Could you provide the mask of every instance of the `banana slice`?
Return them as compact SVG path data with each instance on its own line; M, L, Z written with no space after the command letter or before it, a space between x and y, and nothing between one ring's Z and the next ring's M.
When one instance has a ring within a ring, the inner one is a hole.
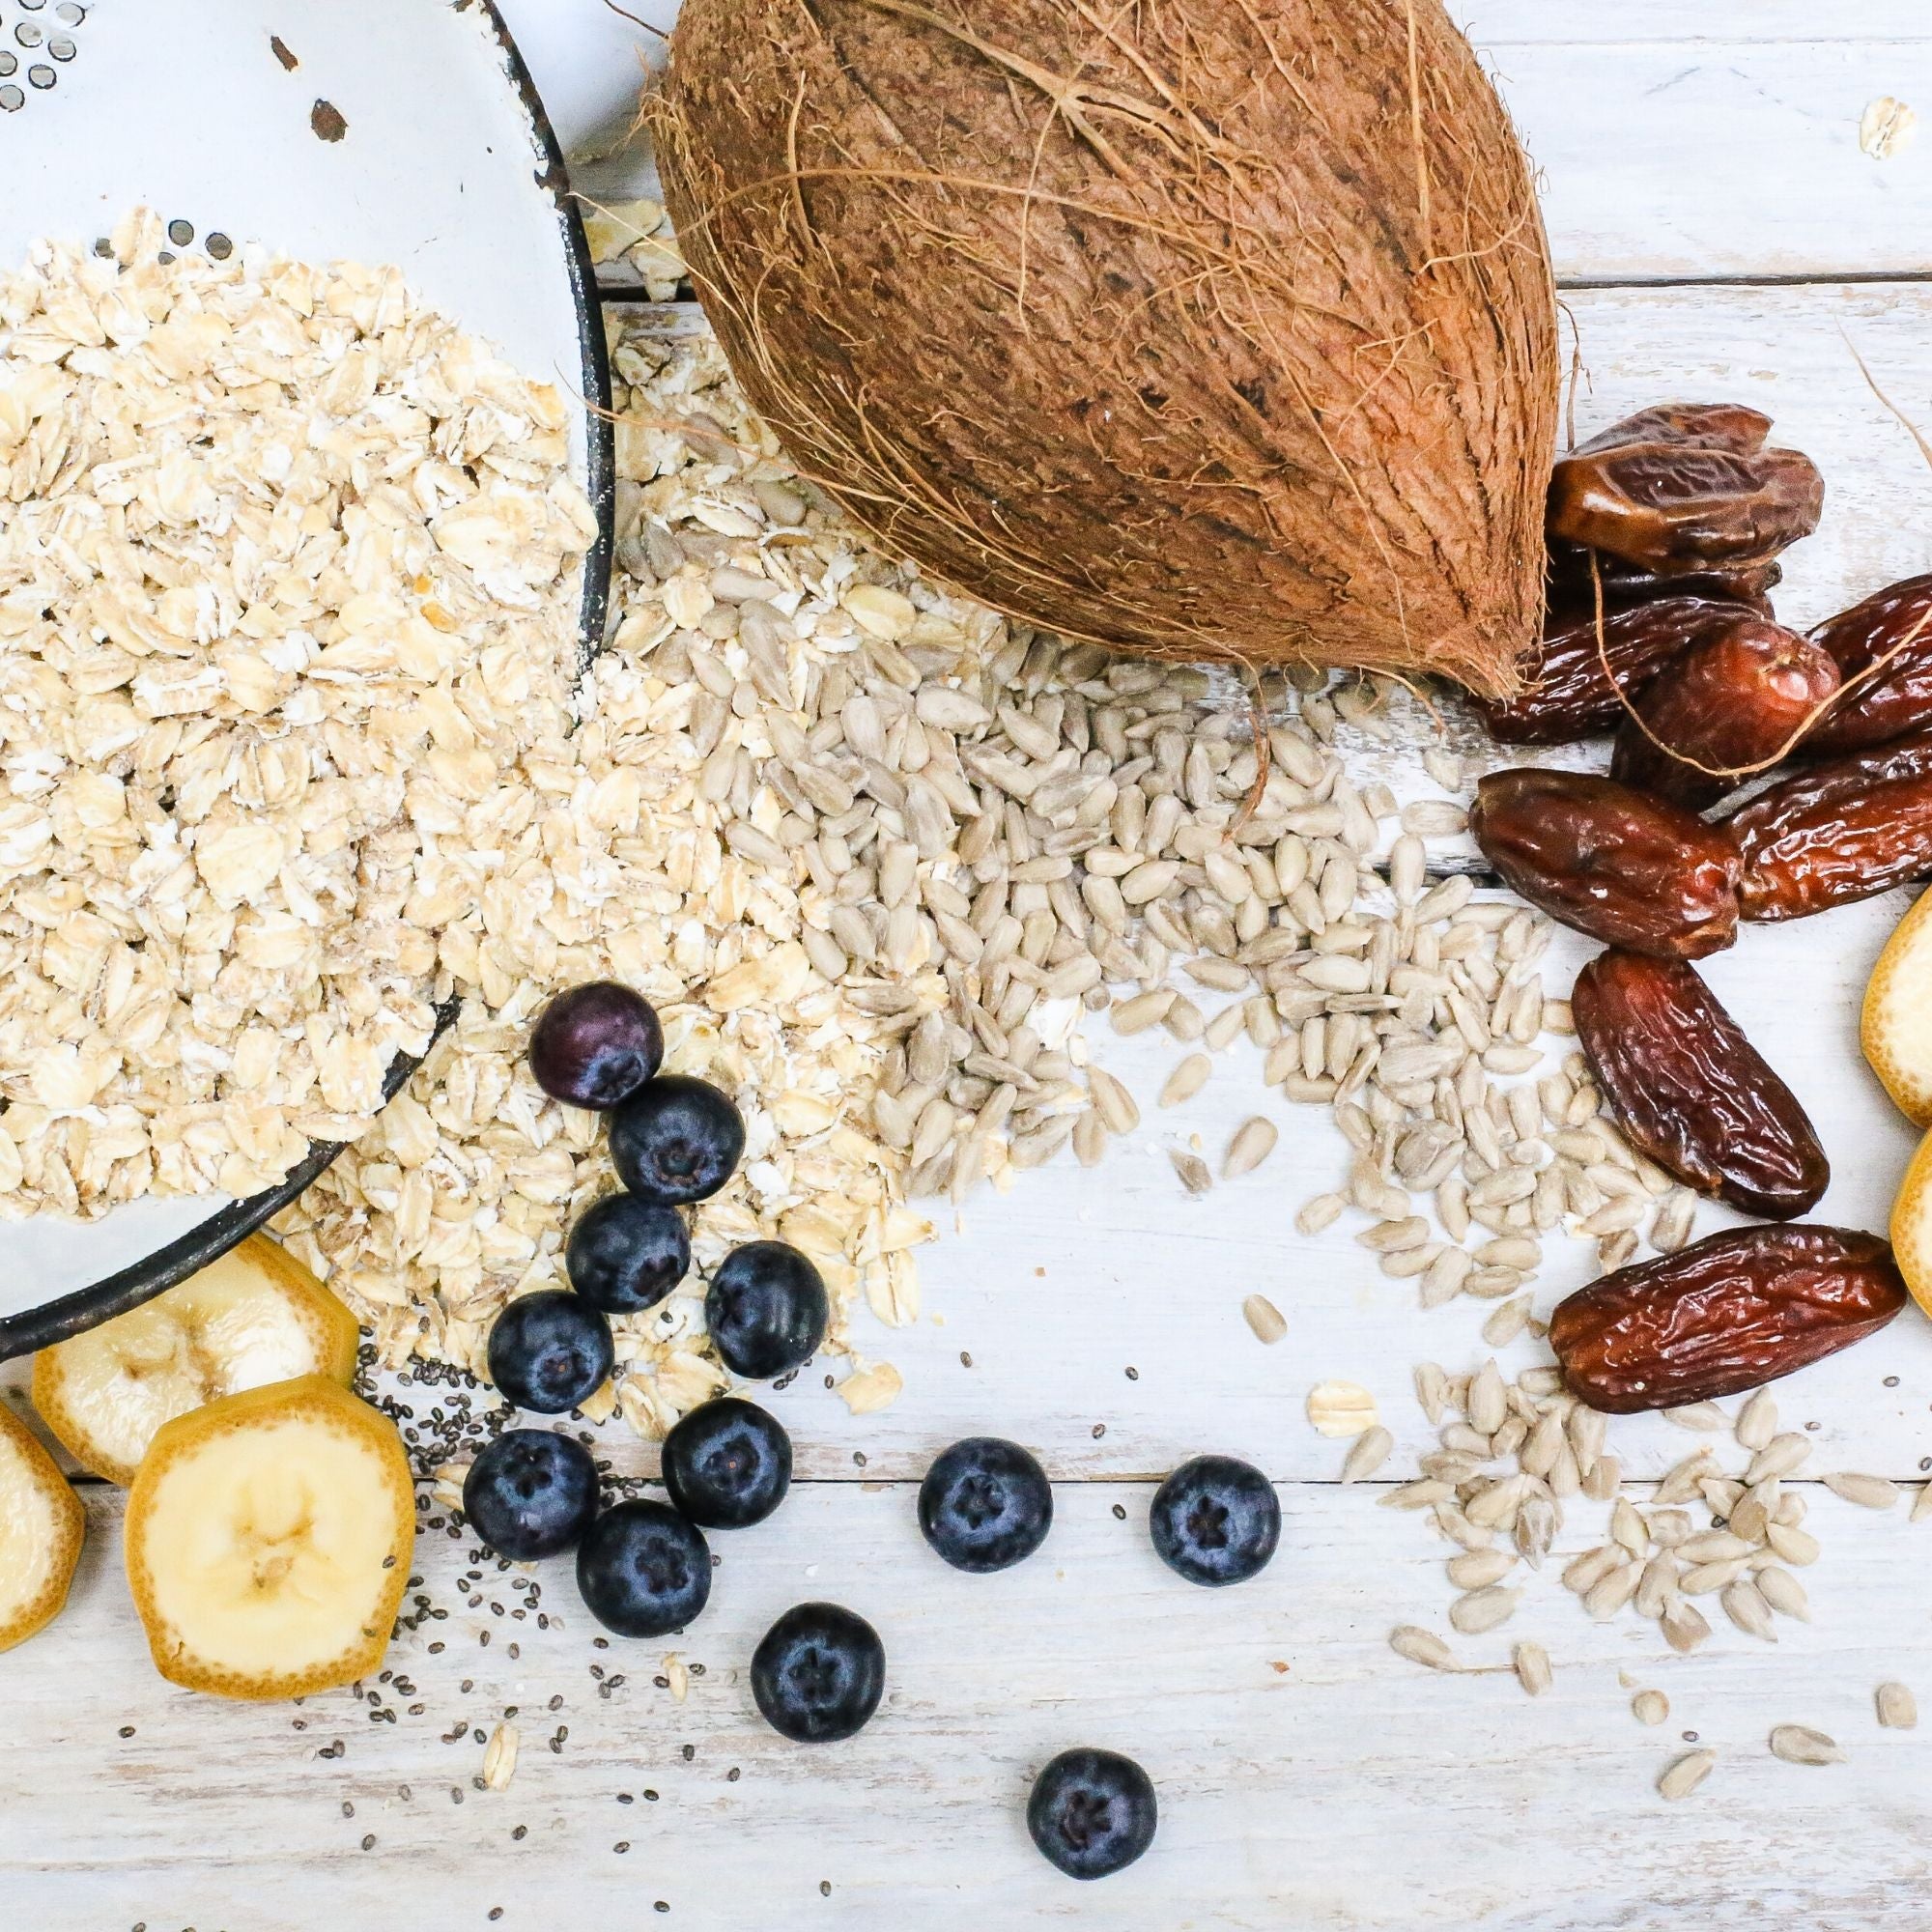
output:
M166 1422L225 1395L310 1374L325 1374L346 1384L354 1373L358 1333L355 1317L303 1265L267 1236L257 1234L179 1286L127 1314L41 1352L36 1359L32 1400L48 1428L85 1469L124 1486L130 1483L156 1432Z
M1893 1204L1889 1231L1894 1258L1907 1286L1920 1309L1932 1316L1932 1134L1926 1135L1909 1165Z
M352 1682L379 1667L408 1580L414 1535L413 1485L401 1438L388 1419L326 1376L310 1376L229 1396L163 1424L130 1487L124 1547L129 1584L158 1671L172 1682L223 1696L251 1699L287 1698Z
M1885 945L1868 982L1861 1014L1861 1039L1865 1058L1896 1105L1916 1124L1932 1126L1932 891L1918 899Z
M4 1404L0 1404L0 1652L27 1639L50 1622L65 1603L84 1537L85 1514L80 1502L43 1444Z

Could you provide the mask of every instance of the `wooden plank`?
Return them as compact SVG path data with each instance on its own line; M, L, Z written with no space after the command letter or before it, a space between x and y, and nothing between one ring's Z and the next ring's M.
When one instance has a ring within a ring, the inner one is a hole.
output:
M855 1316L858 1347L900 1369L907 1393L889 1410L852 1418L816 1367L781 1391L760 1395L793 1433L800 1474L824 1479L917 1478L944 1445L968 1434L1001 1434L1031 1444L1059 1479L1153 1478L1203 1449L1241 1454L1283 1481L1331 1480L1347 1446L1316 1435L1302 1415L1308 1388L1335 1377L1368 1386L1398 1441L1392 1469L1406 1473L1435 1441L1410 1389L1414 1363L1427 1358L1464 1372L1490 1353L1478 1331L1492 1305L1464 1298L1425 1313L1411 1282L1386 1278L1354 1237L1367 1222L1353 1213L1312 1239L1292 1227L1300 1203L1343 1179L1349 1151L1325 1107L1293 1105L1261 1084L1259 1055L1243 1041L1226 1051L1202 1094L1169 1114L1153 1100L1185 1047L1158 1032L1122 1038L1101 1024L1091 1031L1094 1054L1138 1096L1144 1123L1090 1171L1066 1159L937 1213L942 1237L921 1254L925 1317L901 1331ZM1857 1052L1857 1002L1871 962L1906 901L1902 894L1803 924L1747 929L1738 950L1704 963L1711 984L1809 1109L1836 1169L1832 1189L1812 1219L1880 1230L1917 1135L1891 1109ZM1911 1309L1881 1336L1780 1385L1787 1425L1810 1430L1827 1465L1874 1469L1906 1480L1921 1475L1932 1402L1932 1325ZM1258 1113L1278 1125L1280 1145L1261 1170L1194 1200L1174 1175L1169 1151L1195 1146L1215 1169L1237 1125ZM1634 1474L1658 1474L1687 1452L1685 1434L1654 1416L1613 1419L1610 1445ZM1539 1316L1596 1274L1594 1243L1551 1236L1532 1292ZM597 1451L622 1472L655 1473L657 1452L614 1420L597 1431ZM1272 1349L1256 1341L1240 1311L1249 1293L1264 1293L1288 1318L1289 1335ZM1545 975L1559 989L1592 948L1562 933ZM425 1417L444 1394L384 1378L384 1396ZM1526 1336L1499 1354L1509 1373L1550 1359L1546 1346ZM1700 1234L1739 1222L1727 1209L1703 1208ZM1546 1037L1552 1065L1573 1042Z
M1765 1922L1914 1932L1922 1923L1928 1733L1878 1730L1871 1691L1891 1677L1932 1695L1932 1626L1919 1614L1932 1534L1817 1496L1811 1514L1831 1559L1809 1573L1817 1622L1781 1625L1776 1651L1722 1625L1695 1658L1673 1658L1634 1620L1593 1626L1546 1568L1507 1629L1456 1646L1477 1669L1447 1678L1419 1671L1386 1648L1394 1622L1443 1626L1442 1544L1354 1491L1289 1489L1282 1553L1256 1582L1220 1593L1195 1590L1161 1570L1145 1542L1143 1489L1082 1484L1062 1490L1047 1550L999 1578L959 1577L922 1548L905 1489L805 1488L760 1530L724 1539L712 1609L683 1639L598 1648L562 1562L541 1568L547 1631L508 1614L521 1601L494 1569L469 1588L469 1544L432 1537L418 1548L425 1594L449 1615L398 1641L389 1667L412 1688L371 1687L385 1723L348 1691L265 1708L223 1704L170 1689L150 1671L116 1562L117 1494L95 1491L87 1571L65 1617L0 1662L12 1747L0 1755L0 1876L12 1924L310 1930L323 1894L333 1924L530 1928L611 1920L704 1932L831 1923L859 1932L1096 1925L1330 1931L1442 1925L1506 1932L1681 1922L1723 1932ZM888 1703L857 1741L806 1750L783 1744L753 1713L744 1669L756 1636L785 1605L812 1595L849 1603L881 1630L889 1659ZM1020 1823L1030 1776L1052 1751L1083 1742L1135 1754L1157 1780L1163 1820L1151 1854L1097 1892L1078 1891L1037 1859ZM1835 1736L1851 1761L1818 1771L1769 1757L1769 1727L1795 1720ZM1691 1801L1663 1804L1652 1784L1690 1735L1719 1752L1718 1771ZM476 1790L485 1735L511 1704L524 1738L508 1790ZM1555 1688L1532 1703L1505 1671L1514 1637L1535 1636L1554 1658ZM682 1704L652 1683L668 1650L702 1669ZM1645 1729L1628 1710L1636 1686L1665 1690L1670 1721ZM592 1667L626 1681L604 1698Z
M1578 48L1636 43L1747 45L1783 42L1877 44L1922 42L1928 38L1927 16L1918 0L1858 0L1852 5L1823 9L1809 0L1705 0L1690 8L1674 0L1622 0L1610 9L1590 0L1448 0L1448 13L1482 46L1547 44Z
M1858 129L1868 102L1889 95L1932 115L1932 43L1923 10L1907 0L1824 10L1801 0L1682 7L1656 0L1609 9L1577 0L1551 7L1535 0L1463 0L1452 9L1484 55L1544 177L1544 210L1557 272L1565 282L1918 274L1926 268L1920 240L1932 218L1932 140L1919 139L1883 162L1861 153ZM660 193L646 146L582 169L579 185L599 200Z

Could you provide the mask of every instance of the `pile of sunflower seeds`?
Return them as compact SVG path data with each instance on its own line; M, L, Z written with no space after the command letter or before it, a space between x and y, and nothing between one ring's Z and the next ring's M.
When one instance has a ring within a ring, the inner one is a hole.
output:
M374 1311L384 1349L474 1363L504 1297L557 1278L562 1225L608 1181L589 1126L542 1102L520 1063L522 1029L542 996L569 979L614 971L667 1005L671 1064L725 1080L747 1108L760 1159L698 1219L698 1257L774 1227L833 1272L837 1350L853 1348L845 1313L860 1295L891 1325L919 1313L911 1248L930 1231L904 1196L965 1197L1068 1149L1088 1162L1141 1122L1140 1101L1089 1055L1090 1014L1124 1035L1158 1027L1185 1050L1158 1098L1171 1107L1200 1092L1216 1051L1247 1039L1284 1098L1330 1106L1355 1156L1344 1191L1303 1210L1307 1230L1351 1208L1388 1273L1415 1279L1425 1307L1464 1293L1489 1303L1492 1346L1530 1324L1527 1294L1547 1234L1574 1225L1615 1264L1639 1239L1682 1240L1689 1201L1622 1146L1578 1059L1548 1067L1542 1040L1568 1018L1539 980L1548 927L1521 907L1480 900L1466 877L1428 880L1427 840L1461 833L1462 808L1352 783L1332 745L1341 727L1386 737L1387 690L1305 677L1263 694L1272 712L1258 742L1245 696L1197 669L1113 659L1013 624L878 554L796 475L740 398L709 334L645 315L618 332L621 612L565 758L536 785L512 869L527 889L495 899L489 948L503 992L467 1013L416 1086L288 1219L285 1231ZM616 1406L651 1434L717 1387L696 1280L660 1309L622 1324ZM1270 1154L1274 1130L1258 1117L1237 1133L1222 1172L1247 1173ZM875 1408L897 1393L896 1371L862 1360L846 1399ZM1215 1178L1196 1157L1177 1181L1199 1192ZM1461 782L1454 759L1429 754L1438 783Z
M1665 1413L1685 1430L1732 1434L1743 1459L1727 1472L1708 1445L1680 1461L1651 1492L1646 1508L1623 1492L1620 1463L1605 1450L1606 1418L1565 1393L1555 1368L1534 1368L1507 1383L1492 1358L1467 1378L1453 1378L1432 1363L1415 1371L1417 1399L1440 1434L1441 1448L1422 1458L1419 1477L1385 1492L1384 1507L1428 1512L1435 1529L1458 1548L1447 1564L1448 1581L1458 1591L1447 1619L1463 1635L1481 1634L1510 1620L1521 1600L1524 1572L1541 1570L1564 1525L1564 1503L1579 1495L1610 1504L1607 1540L1573 1557L1560 1576L1593 1618L1609 1619L1628 1609L1656 1622L1672 1650L1691 1652L1712 1634L1697 1599L1710 1598L1737 1629L1775 1641L1774 1615L1809 1621L1805 1592L1793 1572L1816 1561L1820 1546L1806 1528L1804 1496L1781 1486L1807 1462L1811 1446L1802 1432L1778 1432L1776 1404L1766 1390L1754 1394L1731 1417L1708 1402ZM1896 1489L1877 1477L1839 1474L1824 1479L1836 1492L1880 1508L1897 1500Z

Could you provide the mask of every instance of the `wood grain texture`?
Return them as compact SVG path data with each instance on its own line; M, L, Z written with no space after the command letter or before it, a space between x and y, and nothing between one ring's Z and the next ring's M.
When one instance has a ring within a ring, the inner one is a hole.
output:
M1694 1659L1673 1658L1636 1622L1592 1625L1546 1569L1510 1626L1456 1645L1469 1675L1424 1673L1386 1648L1394 1622L1443 1626L1442 1545L1362 1492L1290 1488L1281 1553L1250 1585L1207 1593L1169 1576L1146 1545L1144 1488L1082 1484L1060 1490L1052 1539L1033 1562L992 1579L948 1572L920 1543L904 1488L807 1487L761 1529L725 1540L711 1611L686 1639L597 1647L560 1562L540 1566L547 1632L490 1609L518 1603L494 1572L466 1593L471 1545L432 1536L418 1547L425 1594L450 1613L391 1649L393 1726L342 1691L292 1706L227 1706L170 1689L149 1670L118 1565L118 1494L94 1490L85 1574L66 1618L0 1662L11 1746L0 1757L0 1876L13 1924L67 1932L135 1925L310 1932L316 1927L656 1925L700 1932L833 1925L858 1932L1080 1926L1103 1932L1406 1932L1425 1926L1501 1932L1688 1924L1723 1932L1764 1923L1918 1932L1928 1872L1921 1815L1932 1733L1879 1730L1871 1692L1886 1678L1932 1694L1932 1629L1886 1607L1926 1573L1932 1535L1816 1495L1811 1517L1831 1557L1810 1573L1816 1622L1781 1625L1776 1652L1724 1626ZM743 1668L757 1635L787 1604L816 1595L843 1602L874 1621L888 1648L889 1698L868 1730L843 1747L788 1747L752 1712ZM1037 1859L1020 1822L1030 1776L1052 1752L1078 1742L1119 1747L1146 1762L1163 1806L1156 1845L1131 1875L1078 1888ZM1773 1760L1765 1738L1776 1722L1804 1722L1838 1739L1850 1762L1812 1770ZM487 1732L512 1704L524 1738L515 1781L502 1793L475 1789ZM1720 1756L1692 1800L1666 1805L1652 1786L1690 1732ZM1506 1670L1516 1637L1535 1636L1552 1655L1554 1689L1531 1702ZM681 1705L652 1681L669 1650L702 1670ZM1638 1686L1666 1691L1669 1722L1646 1729L1628 1708ZM1584 1505L1563 1544L1581 1548L1596 1510ZM627 1681L601 1698L592 1666Z
M651 1682L669 1645L596 1644L563 1564L544 1565L541 1631L463 1537L421 1546L425 1594L449 1614L398 1642L394 1726L342 1692L296 1708L223 1706L172 1690L151 1672L119 1571L119 1492L85 1485L92 1538L67 1616L0 1662L9 1741L0 1760L0 1921L62 1932L159 1928L684 1926L1247 1932L1650 1932L1654 1926L1919 1932L1932 1868L1921 1819L1932 1731L1879 1731L1870 1693L1894 1676L1932 1700L1932 1526L1859 1511L1806 1484L1824 1559L1804 1576L1817 1622L1781 1626L1776 1651L1724 1627L1695 1659L1672 1658L1635 1622L1591 1626L1546 1571L1512 1626L1459 1646L1480 1669L1445 1679L1387 1651L1393 1622L1445 1629L1444 1548L1420 1524L1333 1482L1344 1446L1313 1435L1300 1406L1319 1378L1366 1382L1399 1441L1385 1474L1406 1473L1427 1435L1407 1383L1419 1356L1467 1368L1483 1356L1475 1303L1423 1314L1340 1226L1314 1242L1293 1233L1294 1207L1341 1174L1345 1150L1325 1112L1280 1103L1239 1045L1176 1118L1151 1104L1180 1045L1098 1027L1094 1052L1141 1096L1144 1126L1091 1173L1061 1163L968 1208L924 1258L926 1318L908 1331L860 1330L908 1381L895 1408L856 1421L812 1376L775 1398L810 1481L768 1526L725 1541L714 1609L677 1651L705 1669L682 1705ZM1863 102L1889 92L1932 114L1932 25L1918 1L1459 0L1548 178L1548 214L1562 274L1576 282L1920 274L1932 202L1932 135L1883 164L1857 150ZM1779 611L1804 623L1932 560L1932 472L1859 375L1847 335L1906 410L1932 418L1932 288L1907 279L1871 285L1580 288L1569 296L1588 374L1578 430L1666 395L1738 399L1767 410L1828 476L1825 524L1791 555ZM1877 1228L1913 1140L1856 1056L1856 997L1904 895L1791 926L1756 929L1705 968L1714 987L1813 1113L1836 1170L1821 1217ZM779 1608L814 1594L845 1601L879 1624L892 1661L889 1706L852 1746L799 1755L757 1722L741 1677L753 1642ZM985 1429L1035 1442L1063 1483L1048 1550L1004 1578L949 1573L920 1546L904 1486L946 1440ZM1780 1385L1784 1425L1810 1430L1817 1470L1850 1466L1916 1480L1932 1450L1932 1327L1910 1310L1879 1339ZM1284 1482L1284 1551L1259 1582L1228 1593L1194 1592L1160 1570L1145 1545L1146 1478L1208 1447L1252 1456ZM1093 1889L1057 1879L1027 1846L1019 1817L1032 1770L1070 1742L1107 1743L1142 1757L1161 1787L1162 1833L1136 1873ZM1264 1168L1195 1202L1175 1181L1166 1151L1195 1135L1213 1165L1241 1119L1264 1112L1283 1136ZM1428 717L1401 702L1390 744L1344 730L1350 771L1408 798L1440 795L1418 763ZM1652 1474L1701 1441L1653 1417L1612 1422L1616 1452ZM516 1703L524 1758L508 1793L476 1791L483 1734ZM1673 1807L1652 1786L1690 1730L1720 1753L1710 1782ZM1771 1759L1764 1739L1781 1721L1831 1732L1852 1761L1807 1770ZM1533 1703L1502 1670L1517 1634L1548 1646L1556 1685ZM650 189L637 156L579 177L600 201ZM1258 1290L1283 1309L1288 1337L1262 1348L1238 1309ZM1472 764L1509 763L1449 704L1440 728ZM1581 1246L1537 1282L1540 1311L1588 1271ZM1645 1730L1627 1708L1638 1684L1669 1693L1670 1722ZM655 1454L611 1428L599 1449L640 1472ZM1596 1540L1601 1506L1576 1504L1561 1548ZM1546 975L1555 990L1588 950L1564 939ZM1470 865L1466 840L1441 839L1437 867ZM670 306L652 326L688 329L694 311ZM591 1666L628 1681L602 1698Z
M1655 0L1605 7L1600 0L1452 0L1450 10L1484 57L1544 179L1544 211L1557 274L1566 283L1923 273L1922 237L1932 214L1932 138L1922 137L1883 162L1860 151L1859 122L1871 99L1891 95L1932 118L1932 27L1916 0L1861 0L1831 8L1804 0L1689 5ZM579 186L601 202L661 191L647 147L641 143L582 171Z

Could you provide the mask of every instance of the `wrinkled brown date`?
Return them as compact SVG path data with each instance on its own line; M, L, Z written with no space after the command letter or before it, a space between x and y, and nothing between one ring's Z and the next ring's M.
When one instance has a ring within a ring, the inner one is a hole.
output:
M1716 803L1756 766L1779 754L1838 688L1837 667L1828 650L1780 625L1741 610L1711 632L1636 697L1619 734L1610 771L1613 779L1698 810Z
M1723 821L1743 857L1739 890L1743 918L1754 922L1789 921L1876 895L1932 871L1932 730L1821 764L1782 780L1728 813Z
M1747 604L1766 616L1774 615L1769 592L1782 581L1782 565L1771 560L1714 570L1662 577L1605 553L1597 553L1597 580L1592 579L1590 551L1553 540L1548 545L1548 589L1552 606L1564 609L1594 601L1596 582L1600 579L1606 601L1625 606L1664 597L1689 596Z
M1560 459L1553 469L1548 503L1548 531L1552 538L1613 554L1660 577L1765 561L1815 528L1822 508L1823 481L1815 468L1801 452L1765 446L1769 419L1752 411L1727 406L1667 405L1627 418Z
M1814 628L1809 637L1832 654L1849 690L1807 742L1805 750L1830 756L1885 743L1932 724L1932 573L1897 582ZM1861 684L1853 681L1894 649L1899 654Z
M1822 1226L1746 1229L1716 1235L1673 1254L1613 1272L1558 1304L1548 1335L1570 1391L1587 1406L1613 1413L1676 1406L1744 1392L1834 1353L1885 1326L1904 1306L1908 1293L1888 1243L1875 1236Z
M1664 957L1697 958L1730 946L1736 938L1738 854L1728 838L1685 810L1596 776L1522 767L1482 779L1470 815L1470 830L1478 846L1511 889L1553 918L1608 944Z
M1734 619L1740 605L1687 596L1673 597L1618 608L1606 597L1601 648L1594 604L1584 611L1554 606L1538 648L1521 666L1525 687L1516 697L1498 702L1476 701L1476 708L1492 735L1502 743L1568 743L1611 729L1626 716L1618 692L1634 697L1683 651Z
M1611 949L1589 962L1576 980L1571 1001L1577 1038L1613 1115L1634 1146L1687 1185L1750 1213L1780 1220L1807 1211L1822 1197L1831 1179L1828 1159L1802 1106L1690 964Z

